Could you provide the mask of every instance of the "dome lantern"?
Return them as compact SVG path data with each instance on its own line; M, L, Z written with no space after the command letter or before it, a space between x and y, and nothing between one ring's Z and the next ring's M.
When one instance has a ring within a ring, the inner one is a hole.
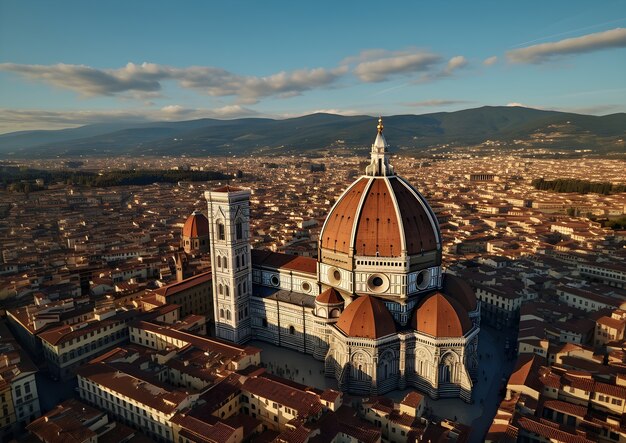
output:
M389 164L388 150L387 152L388 145L383 134L384 127L382 117L379 117L377 128L377 133L376 138L371 148L371 162L366 168L366 175L371 176L388 176L395 175L394 168Z

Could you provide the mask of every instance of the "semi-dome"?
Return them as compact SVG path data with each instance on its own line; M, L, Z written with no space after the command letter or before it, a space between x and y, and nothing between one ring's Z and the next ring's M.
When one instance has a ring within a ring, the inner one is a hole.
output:
M377 339L392 334L396 333L396 327L392 316L382 301L372 296L366 295L359 297L354 301L348 305L337 321L336 326L343 332L350 337L357 337L373 339Z
M321 293L316 297L315 302L321 304L329 304L327 305L336 304L340 304L344 303L344 300L340 294L336 289L331 287L327 289Z
M443 275L443 292L448 296L458 301L467 312L471 312L477 310L477 299L474 291L467 282L456 276L447 273Z
M199 211L194 211L187 219L183 227L182 233L183 237L195 238L198 237L204 237L209 235L209 226L207 218Z
M441 246L439 229L435 215L423 196L404 179L396 175L388 159L387 144L382 133L382 121L379 120L378 133L372 148L370 165L366 169L366 174L358 179L341 195L330 212L320 234L320 248L336 253L361 256L398 257L440 250Z
M469 317L467 311L463 308L459 302L447 296L440 292L436 292L429 295L423 300L414 313L411 322L411 327L417 331L437 338L452 337L463 337L472 327L472 322Z

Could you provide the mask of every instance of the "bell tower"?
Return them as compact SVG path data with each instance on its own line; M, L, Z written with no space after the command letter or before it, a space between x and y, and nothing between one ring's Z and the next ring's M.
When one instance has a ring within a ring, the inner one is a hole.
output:
M250 305L249 300L252 290L251 249L249 240L250 226L249 203L251 190L229 186L225 186L205 193L208 204L210 251L212 267L213 297L216 332L217 337L237 343L243 343L250 339L251 333Z

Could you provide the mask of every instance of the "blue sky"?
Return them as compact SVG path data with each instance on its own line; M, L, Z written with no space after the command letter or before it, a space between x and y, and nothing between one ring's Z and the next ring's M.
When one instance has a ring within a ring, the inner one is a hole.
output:
M379 2L357 1L264 1L63 1L0 0L0 132L28 129L60 128L104 121L127 120L180 120L204 117L231 118L246 116L289 117L320 111L354 114L382 115L450 111L486 105L522 104L526 106L603 115L626 110L626 1L587 2L573 1L495 1Z

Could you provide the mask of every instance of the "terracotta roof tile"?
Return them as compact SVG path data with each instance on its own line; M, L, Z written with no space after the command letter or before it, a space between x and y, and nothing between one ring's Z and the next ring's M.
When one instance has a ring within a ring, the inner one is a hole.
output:
M317 296L315 300L317 303L326 304L341 304L345 302L343 298L336 289L331 287L327 289Z
M198 211L194 211L187 219L183 227L182 236L192 238L208 236L209 234L209 229L208 220L205 215Z
M425 297L415 311L411 321L411 327L417 331L436 337L463 337L472 327L472 323L467 313L459 302L439 292L435 292Z
M382 301L372 296L365 295L359 297L348 305L343 312L336 323L336 327L350 337L361 337L365 338L376 339L395 333L396 329L395 323L392 316Z

